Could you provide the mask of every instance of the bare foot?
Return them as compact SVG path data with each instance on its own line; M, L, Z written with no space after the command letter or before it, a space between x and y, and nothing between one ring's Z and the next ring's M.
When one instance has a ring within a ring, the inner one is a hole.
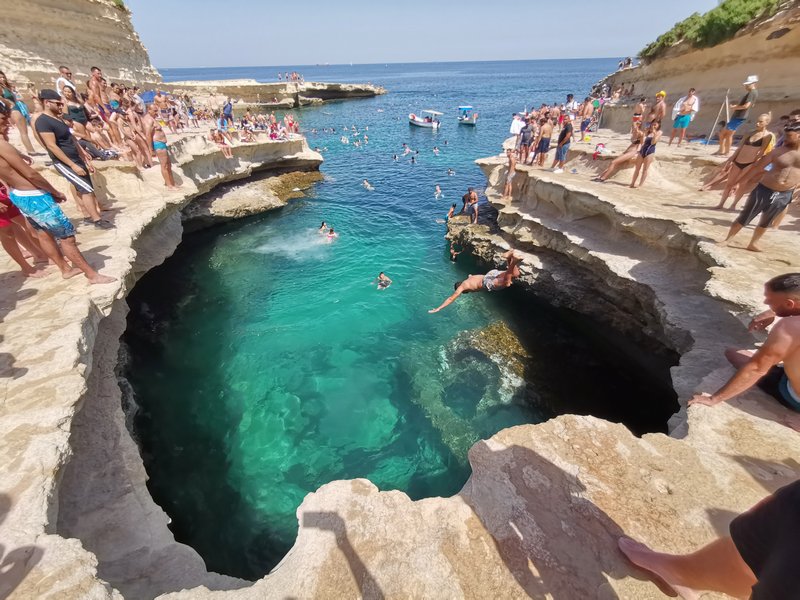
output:
M171 186L166 186L168 190L179 190L182 186L178 184Z
M796 431L800 432L800 414L792 414L786 416L781 420L782 424L783 424Z
M102 275L98 273L93 277L88 278L90 284L104 284L113 282L118 281L114 278L109 276Z
M715 245L723 247L729 246L729 239L723 239L725 240L721 240L715 243Z
M712 208L715 210L723 210L724 208L724 204L720 204Z
M762 249L757 246L753 245L754 244L750 244L745 248L748 250L754 252L762 252Z
M40 278L44 277L49 273L44 269L33 269L30 271L23 272L26 277L35 278Z
M69 279L82 273L80 269L76 267L72 267L66 271L62 271L62 278L65 279Z
M653 551L645 545L627 537L621 537L618 541L618 545L623 554L635 565L655 575L665 582L675 593L685 600L699 600L700 594L696 591L679 583L681 579L680 575L674 572L674 568L670 563L671 556Z
M635 189L637 186L633 184L629 184L631 185L629 187L633 189Z

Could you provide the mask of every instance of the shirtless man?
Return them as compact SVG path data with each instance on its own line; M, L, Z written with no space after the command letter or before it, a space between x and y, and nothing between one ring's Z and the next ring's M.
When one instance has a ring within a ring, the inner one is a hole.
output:
M637 123L642 124L643 114L645 110L645 98L640 98L633 110L632 123Z
M800 273L790 273L770 279L764 286L765 303L770 309L757 316L750 324L750 330L766 328L777 316L782 318L772 328L764 345L756 351L730 348L726 352L726 357L738 371L723 387L713 394L696 394L688 404L705 404L711 406L729 400L756 385L796 413L784 418L784 424L800 432Z
M673 123L673 127L668 145L670 147L674 138L678 133L679 137L677 146L680 146L684 139L687 128L693 117L699 108L699 101L695 93L695 88L690 88L687 95L678 100L678 111Z
M794 192L800 183L800 123L793 123L785 127L784 145L774 150L744 170L741 177L744 182L753 173L764 172L759 183L750 194L742 211L732 225L725 240L720 243L725 245L746 225L761 213L761 218L746 249L757 252L761 251L757 243L774 221L786 208L791 201ZM771 170L765 171L766 167L771 164Z
M467 279L454 283L455 293L449 297L437 308L427 311L430 313L436 313L456 300L461 294L480 291L484 290L489 292L509 287L515 278L519 277L520 273L518 265L522 261L515 255L513 249L502 255L507 262L507 269L503 271L494 269L483 275L479 274L473 275L469 275Z
M166 96L162 94L160 89L157 89L155 95L153 99L153 103L156 107L159 115L162 120L166 123L168 122L171 116L171 113L168 100Z
M148 108L147 112L142 119L146 139L147 147L152 149L159 161L161 169L161 173L167 188L171 190L178 189L178 187L175 183L171 168L171 164L167 147L167 140L166 135L157 120L158 110L155 104L150 104Z
M649 128L650 123L654 122L658 122L660 125L666 113L666 92L661 91L656 94L656 102L648 113L647 122L645 129Z
M517 160L514 152L510 148L506 152L508 160L508 169L504 186L503 197L512 197L512 184L516 171L516 166Z
M74 227L57 204L66 201L64 194L59 192L26 161L23 157L8 141L9 114L2 107L0 111L0 177L9 187L9 196L12 202L28 220L36 233L38 241L44 253L60 270L65 280L83 272L91 284L109 283L117 280L100 274L89 265L77 247ZM65 256L71 262L73 267L65 260Z
M536 162L538 166L543 167L550 148L550 144L553 131L553 121L548 118L542 118L540 121L540 130L539 135L535 143Z
M591 98L587 97L584 102L581 109L581 119L580 128L581 136L579 141L584 141L586 132L591 124L591 119L594 111L594 107Z

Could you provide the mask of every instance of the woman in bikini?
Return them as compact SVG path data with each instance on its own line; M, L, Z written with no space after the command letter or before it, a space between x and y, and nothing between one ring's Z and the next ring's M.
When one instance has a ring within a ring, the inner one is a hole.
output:
M436 313L456 300L461 294L473 292L485 291L490 292L506 288L510 286L515 278L519 277L520 273L519 266L521 260L515 255L512 249L503 255L507 262L507 267L504 271L496 269L490 271L484 275L479 274L473 275L469 275L467 279L454 284L455 293L449 297L438 307L427 312L431 313Z
M761 114L756 122L756 129L743 139L736 151L729 160L731 164L725 187L722 193L720 203L714 208L723 209L735 186L743 183L742 178L744 172L749 166L757 161L774 146L775 138L767 129L771 119L771 114ZM731 208L735 209L738 200L735 199Z
M618 157L612 161L610 165L597 177L592 181L605 182L610 178L623 166L638 156L645 137L639 122L633 122L630 143L629 147Z
M8 80L4 73L0 70L0 92L2 96L0 99L7 107L10 111L10 119L12 124L18 129L21 141L26 150L29 155L35 154L28 132L28 124L18 103L23 104L17 97L12 89L12 85Z
M650 167L655 159L655 154L656 146L662 135L660 123L657 121L652 121L647 131L647 134L636 158L636 166L630 186L632 188L637 188L636 181L641 171L641 179L639 183L639 187L644 184Z

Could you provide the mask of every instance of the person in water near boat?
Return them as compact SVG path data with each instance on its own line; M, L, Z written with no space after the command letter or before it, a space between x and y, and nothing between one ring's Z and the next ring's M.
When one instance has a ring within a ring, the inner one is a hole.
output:
M375 188L371 185L367 179L364 179L362 183L362 185L366 190L370 191L374 191Z
M519 266L521 260L515 255L513 249L503 254L503 258L507 261L507 266L506 270L502 270L494 269L485 274L469 275L467 279L454 284L455 292L449 297L438 307L427 312L434 313L438 312L453 302L461 295L465 293L484 291L490 292L506 288L510 286L515 278L519 277L520 273Z
M318 233L323 234L325 233L328 228L328 227L325 221L322 221L320 228L318 229Z
M380 291L384 290L392 284L392 280L387 276L386 276L384 272L380 272L377 278L372 282L377 284L377 289Z
M703 590L721 592L735 598L768 599L783 599L796 598L800 585L800 570L796 566L800 543L800 480L779 489L754 506L731 521L728 534L691 553L678 555L657 552L627 536L618 538L618 546L624 555L636 566L652 573L683 599L699 599Z
M339 237L338 236L337 232L336 234L333 227L330 227L326 236L328 240L331 240L337 237Z
M455 175L455 171L451 168L448 168L447 171L448 176L453 176Z
M434 195L435 199L439 199L443 197L443 194L439 184L438 186L438 183L435 187L435 191Z
M770 309L756 316L750 323L749 330L763 330L774 322L776 318L781 318L772 328L765 343L757 350L729 348L725 353L726 358L737 369L737 373L723 386L713 394L699 393L689 400L689 405L702 404L713 406L731 399L756 385L794 412L784 418L783 423L793 429L800 431L800 273L789 273L772 278L766 282L764 288L765 303Z

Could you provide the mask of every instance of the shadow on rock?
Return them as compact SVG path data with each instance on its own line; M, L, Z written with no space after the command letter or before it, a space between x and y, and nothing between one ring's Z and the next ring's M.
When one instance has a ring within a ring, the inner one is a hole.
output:
M4 546L0 543L0 599L4 600L15 590L28 574L40 561L44 553L43 549L35 545L22 546L12 549L7 552ZM0 494L0 524L11 510L11 501L9 496L5 494Z

